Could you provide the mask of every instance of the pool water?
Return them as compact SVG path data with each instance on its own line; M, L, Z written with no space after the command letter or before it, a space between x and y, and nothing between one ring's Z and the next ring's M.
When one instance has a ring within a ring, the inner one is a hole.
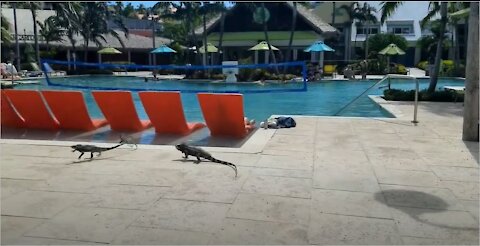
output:
M373 80L365 81L326 81L309 83L307 92L285 92L244 94L244 111L246 116L259 122L264 120L272 115L297 115L332 116L347 104L377 82ZM262 85L256 84L234 84L182 81L162 81L145 83L143 78L135 77L103 76L79 76L81 77L51 78L51 82L66 85L59 87L49 87L44 79L41 84L20 85L16 89L63 90L82 90L84 94L90 115L95 118L103 117L101 112L88 89L72 88L68 85L75 85L99 87L130 88L139 88L177 90L255 90L297 88L301 88L303 83L271 84ZM340 116L365 117L395 117L389 113L371 100L367 95L382 95L384 89L378 89L388 84L382 83L373 88L342 112ZM188 121L197 121L204 122L200 107L195 93L181 93L185 115ZM391 79L391 88L404 89L414 89L416 84L411 80L397 80ZM438 90L447 85L464 86L464 80L458 79L439 79L437 86ZM148 119L137 93L132 92L139 117L143 119ZM428 88L429 79L420 79L420 89Z

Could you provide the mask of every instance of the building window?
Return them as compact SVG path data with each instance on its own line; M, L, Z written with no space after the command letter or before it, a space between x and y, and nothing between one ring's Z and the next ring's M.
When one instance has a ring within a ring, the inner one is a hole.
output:
M398 25L387 26L389 27L387 28L389 33L397 34L401 35L408 34L414 34L413 24L411 25L400 25L396 24Z
M357 30L357 34L362 35L366 35L369 28L369 33L367 34L377 34L379 32L379 28L377 27L358 27Z

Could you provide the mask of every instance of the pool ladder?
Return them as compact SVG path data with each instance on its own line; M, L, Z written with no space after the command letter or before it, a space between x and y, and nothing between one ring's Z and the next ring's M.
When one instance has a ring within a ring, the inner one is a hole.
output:
M415 80L415 84L416 84L415 88L414 117L412 123L416 124L417 123L418 123L417 117L418 109L418 102L419 84L418 80L414 77L409 75L387 74L379 81L375 83L375 84L368 88L358 96L351 101L334 114L334 116L337 116L341 113L360 98L368 92L373 88L387 80L388 80L389 84L388 86L390 89L390 79L394 78L395 79L411 79Z

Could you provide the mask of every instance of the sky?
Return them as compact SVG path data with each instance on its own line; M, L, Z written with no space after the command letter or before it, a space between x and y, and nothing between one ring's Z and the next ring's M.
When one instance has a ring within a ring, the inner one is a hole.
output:
M124 1L124 4L131 3L132 3L132 5L136 7L141 4L142 4L146 7L151 7L156 3L158 2L156 1ZM231 5L228 1L226 5L228 7L230 7Z

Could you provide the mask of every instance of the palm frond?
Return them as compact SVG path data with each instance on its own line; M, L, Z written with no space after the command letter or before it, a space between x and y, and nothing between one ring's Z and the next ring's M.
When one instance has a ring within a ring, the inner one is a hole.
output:
M429 7L430 10L429 11L425 17L420 21L420 27L422 28L434 17L440 12L440 4L439 4L435 2L430 2Z
M403 4L403 2L381 2L381 9L380 7L381 13L381 17L380 21L382 24L385 23L386 19L392 15L396 10L399 6Z

